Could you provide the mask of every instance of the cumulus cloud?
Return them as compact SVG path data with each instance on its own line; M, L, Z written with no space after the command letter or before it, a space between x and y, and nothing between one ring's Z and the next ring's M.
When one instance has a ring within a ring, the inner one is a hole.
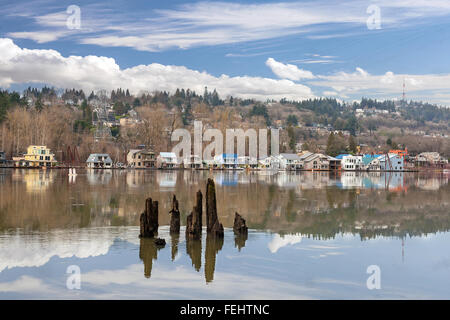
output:
M335 92L334 96L338 96L342 98L347 98L351 96L358 98L362 96L369 96L381 99L390 99L401 98L404 82L406 87L407 99L421 100L446 105L450 105L450 99L444 95L450 88L450 74L423 74L419 75L405 74L395 74L391 71L388 71L384 74L378 75L374 75L359 67L352 73L344 72L339 72L329 75L317 75L315 79L307 83L308 85L324 87L333 89L322 93L328 95L332 92Z
M279 62L272 58L268 58L266 61L266 65L271 69L274 74L283 79L287 79L297 81L303 79L311 79L315 77L311 72L306 70L300 69L295 65L289 64L284 64Z
M270 57L265 63L280 79L273 79L261 77L220 75L215 76L208 73L190 69L184 66L164 65L155 63L122 69L113 58L92 55L63 57L57 50L44 50L20 48L9 38L0 38L0 87L7 88L14 84L31 83L42 83L60 88L79 88L87 92L105 89L127 88L135 94L157 90L173 92L178 88L188 88L202 93L205 86L211 89L215 88L224 97L231 95L242 98L253 98L259 100L286 98L290 100L302 100L316 97L311 88L315 88L326 96L333 96L339 99L360 99L362 95L382 99L400 99L404 82L408 99L421 100L450 106L450 74L395 74L391 71L376 76L358 66L354 72L338 72L327 75L315 75L294 65L281 63ZM304 80L301 85L297 80Z
M105 89L110 90L120 87L129 88L131 92L138 93L143 91L164 90L173 92L178 88L189 88L198 92L202 92L205 86L216 89L224 96L231 95L243 98L253 98L261 100L286 98L291 99L303 99L315 97L309 87L285 79L280 80L258 77L243 76L231 77L227 75L222 75L218 77L181 66L165 65L154 63L147 65L140 65L122 70L114 59L101 56L74 56L64 57L56 50L37 50L23 49L17 46L11 39L3 38L0 42L0 86L7 87L13 84L30 82L41 83L63 88L80 88L86 91Z

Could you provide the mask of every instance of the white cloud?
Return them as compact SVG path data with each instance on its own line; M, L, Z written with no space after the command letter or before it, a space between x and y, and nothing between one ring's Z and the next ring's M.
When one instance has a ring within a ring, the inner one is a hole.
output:
M368 5L367 1L353 0L344 3L321 0L313 2L280 2L253 4L218 2L199 2L177 6L173 9L159 10L140 10L131 13L121 8L106 8L102 5L82 5L82 27L76 40L82 43L106 46L132 47L138 50L157 51L173 48L188 48L209 45L227 44L278 38L296 34L305 34L308 38L347 37L353 35L357 32L366 32L366 21L368 17L366 10ZM450 14L450 7L447 0L420 1L396 1L380 0L376 2L382 9L382 27L395 27L421 23L422 20ZM71 34L59 32L64 28L67 15L65 11L49 12L55 8L49 5L32 6L38 12L33 16L37 25L44 30L22 30L9 35L15 37L28 37L36 41L54 41L55 37L60 38L66 37ZM51 33L56 32L54 37L38 37L37 34ZM343 32L340 27L346 27ZM354 28L349 32L348 27Z
M274 234L273 238L269 244L268 243L268 247L271 253L276 253L279 249L288 245L293 245L301 242L302 238L301 234L296 234L280 236L279 234Z
M63 36L70 34L70 32L60 31L33 31L29 32L12 32L8 34L10 36L14 38L25 39L29 39L34 41L38 43L44 43L53 41L57 40Z
M0 272L6 269L21 267L39 267L44 265L53 257L65 258L74 257L82 258L93 257L107 254L116 237L131 241L137 237L138 229L130 231L118 229L114 230L107 228L93 228L91 229L78 229L66 231L59 230L55 230L45 234L37 234L29 236L18 234L0 238Z
M224 97L230 95L243 98L254 98L260 100L286 98L290 100L300 100L316 97L310 87L318 88L326 96L334 96L341 99L359 99L363 96L385 99L401 98L404 83L405 81L407 99L421 100L450 106L450 74L395 74L391 71L378 75L373 75L359 67L352 73L342 71L328 75L314 75L309 71L303 70L294 65L280 63L271 57L265 62L276 75L283 79L273 79L260 77L242 76L231 77L227 75L216 76L181 66L165 65L154 63L147 65L140 65L122 70L113 58L101 56L71 56L65 57L55 50L24 49L17 46L10 38L0 38L0 87L7 88L14 84L29 83L42 83L61 88L79 88L87 91L105 89L128 88L135 94L145 91L163 90L173 92L178 88L188 88L202 93L205 86L211 89L216 89ZM304 84L293 82L302 79Z
M311 80L307 84L313 86L318 86L333 89L326 92L331 91L337 92L340 97L345 98L352 96L359 98L362 96L368 96L380 99L400 99L402 95L404 81L405 85L407 99L419 100L446 105L450 105L450 100L444 94L450 90L450 74L424 74L420 75L404 74L394 74L392 70L380 75L373 75L363 69L358 67L354 73L339 72L329 75L317 75L315 79Z
M143 91L164 90L173 92L178 88L189 88L198 92L202 92L205 86L217 89L222 96L231 95L244 98L252 98L263 100L268 98L279 99L285 97L289 99L303 99L315 97L310 88L304 85L295 83L289 80L278 80L259 77L241 76L233 77L222 75L218 77L181 66L163 65L155 63L147 65L140 65L126 69L121 69L114 59L100 56L74 56L64 57L58 52L54 50L35 50L23 49L14 44L11 39L0 39L0 49L2 53L0 57L0 86L8 87L12 84L29 82L42 83L63 88L81 88L87 92L102 89L111 90L119 87L129 88L131 92L136 93Z
M284 64L273 59L274 58L269 58L266 60L266 64L272 71L272 72L280 78L285 79L293 80L297 81L303 79L311 79L315 77L311 72L306 70L300 69L295 65L289 64Z

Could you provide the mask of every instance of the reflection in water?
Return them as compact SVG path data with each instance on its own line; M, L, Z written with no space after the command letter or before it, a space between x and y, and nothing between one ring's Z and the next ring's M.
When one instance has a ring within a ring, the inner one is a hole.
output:
M245 244L248 238L248 233L243 233L245 234L236 234L235 237L235 247L237 247L239 251L244 247L245 247Z
M205 278L207 283L213 281L216 262L216 256L223 246L224 241L224 237L215 237L207 233L206 243L205 258Z
M187 236L186 239L186 252L189 256L191 258L192 264L197 272L199 272L201 267L201 263L202 243L201 238L199 239L195 239Z
M140 238L139 258L143 261L144 265L144 274L146 278L150 278L151 276L153 261L157 259L157 251L163 248L162 246L157 246L153 238Z
M180 238L179 233L172 233L170 234L171 238L171 258L173 262L177 256L178 252L179 236Z
M329 238L343 232L358 234L364 238L379 235L403 236L450 230L449 190L448 175L440 174L427 175L418 173L348 172L339 173L317 172L280 173L272 174L224 171L215 172L201 171L93 170L79 170L76 183L70 184L66 170L22 170L0 169L3 182L0 189L0 230L22 228L26 230L44 231L59 228L80 228L89 227L139 225L139 216L146 198L158 199L160 208L160 225L169 225L170 215L161 213L170 211L173 194L177 196L180 205L181 223L185 224L186 216L194 205L196 190L205 188L207 177L212 176L217 182L217 202L219 219L226 227L232 227L235 210L245 217L249 228L285 233L298 233L320 238ZM246 242L238 238L236 244L238 248Z
M418 173L299 172L295 173L283 172L272 174L241 171L237 172L117 170L80 170L76 180L71 183L65 170L22 170L0 169L0 293L13 285L3 285L21 269L26 277L32 268L45 268L55 260L74 259L87 260L110 256L110 251L119 250L115 243L126 243L140 252L123 250L144 266L144 277L152 277L152 283L168 275L172 269L182 269L184 275L198 279L204 253L204 275L206 283L214 282L214 287L226 278L227 267L232 274L236 268L253 268L261 274L278 269L286 271L287 267L278 265L280 256L289 251L287 259L294 265L311 263L312 267L302 266L314 275L327 266L309 259L338 258L344 249L340 245L349 239L353 241L342 258L342 265L354 265L376 242L381 253L389 252L390 256L401 258L403 249L407 246L407 258L403 264L414 269L411 261L416 253L422 259L429 253L417 245L423 238L436 238L436 265L430 266L427 271L448 268L450 258L444 254L447 243L440 240L450 235L450 193L449 176L441 173L426 174ZM183 231L187 215L194 205L196 191L205 189L207 177L215 178L218 215L225 228L232 228L236 210L244 217L251 232L248 237L237 237L226 231L226 240L211 238L204 233L203 240L185 239L169 233L170 214L173 194L178 198ZM159 200L160 237L171 243L171 249L159 251L151 239L138 239L139 216L148 197ZM115 234L115 226L132 232L126 235ZM223 265L217 262L219 255L229 258ZM335 246L321 245L335 241L339 242ZM299 275L296 283L305 283L304 279ZM357 257L352 250L361 250ZM384 241L370 241L380 237ZM239 253L245 245L245 254ZM158 257L158 266L152 265ZM140 282L143 273L139 268ZM306 248L313 243L315 248ZM180 283L185 278L177 278Z

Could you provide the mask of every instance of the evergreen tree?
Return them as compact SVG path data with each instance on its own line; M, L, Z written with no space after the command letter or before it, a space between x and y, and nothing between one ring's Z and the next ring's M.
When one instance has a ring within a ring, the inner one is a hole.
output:
M355 138L351 135L350 134L349 141L349 151L354 154L357 153L357 146Z
M41 99L41 97L38 97L37 101L36 99L35 107L38 112L42 111L43 109L43 105Z

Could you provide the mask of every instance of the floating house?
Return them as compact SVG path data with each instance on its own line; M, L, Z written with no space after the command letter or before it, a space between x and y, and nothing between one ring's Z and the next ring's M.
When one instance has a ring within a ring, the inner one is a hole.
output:
M216 163L219 168L226 168L228 169L237 168L238 164L237 159L237 154L228 154L224 153L214 157L214 159Z
M334 157L328 156L329 166L329 170L333 171L342 169L341 168L341 159L336 158Z
M22 156L13 158L14 164L17 167L51 167L56 165L55 157L51 150L45 146L30 145L27 150L27 153Z
M344 170L355 171L364 170L364 167L362 159L363 159L363 156L359 155L345 155L342 157L341 164L341 169Z
M306 170L329 170L330 164L329 157L325 155L319 153L315 153L310 155L305 158L302 159L302 168Z
M270 156L263 159L261 159L257 162L259 162L259 166L264 169L278 170L280 167L280 159L276 156Z
M237 158L237 163L240 168L256 168L258 167L258 163L257 159L252 157L246 156L242 156Z
M190 155L190 156L184 159L183 158L183 162L184 168L198 169L202 167L203 164L201 158L197 155Z
M160 168L174 168L178 167L178 161L175 153L171 152L160 152L160 153L157 159L157 167Z
M4 151L0 151L0 166L5 166L7 163L6 157L6 153Z
M88 168L96 168L100 169L103 168L112 168L113 161L112 160L108 154L100 154L96 153L94 154L90 154L86 162Z
M376 171L380 170L380 162L378 158L381 156L379 155L375 155L369 154L371 155L364 155L362 159L364 169L370 171Z
M296 154L286 153L281 153L278 157L280 161L280 169L285 170L298 170L302 169L302 166L300 157Z
M139 149L133 149L128 152L127 157L127 162L129 167L134 168L156 168L156 157L155 153L149 150Z
M440 167L444 167L448 164L448 160L443 157L437 152L425 152L418 154L415 158L415 164L418 166L427 166Z
M403 171L404 169L404 159L403 157L396 154L390 153L386 155L382 155L376 159L379 164L380 170L383 171Z

